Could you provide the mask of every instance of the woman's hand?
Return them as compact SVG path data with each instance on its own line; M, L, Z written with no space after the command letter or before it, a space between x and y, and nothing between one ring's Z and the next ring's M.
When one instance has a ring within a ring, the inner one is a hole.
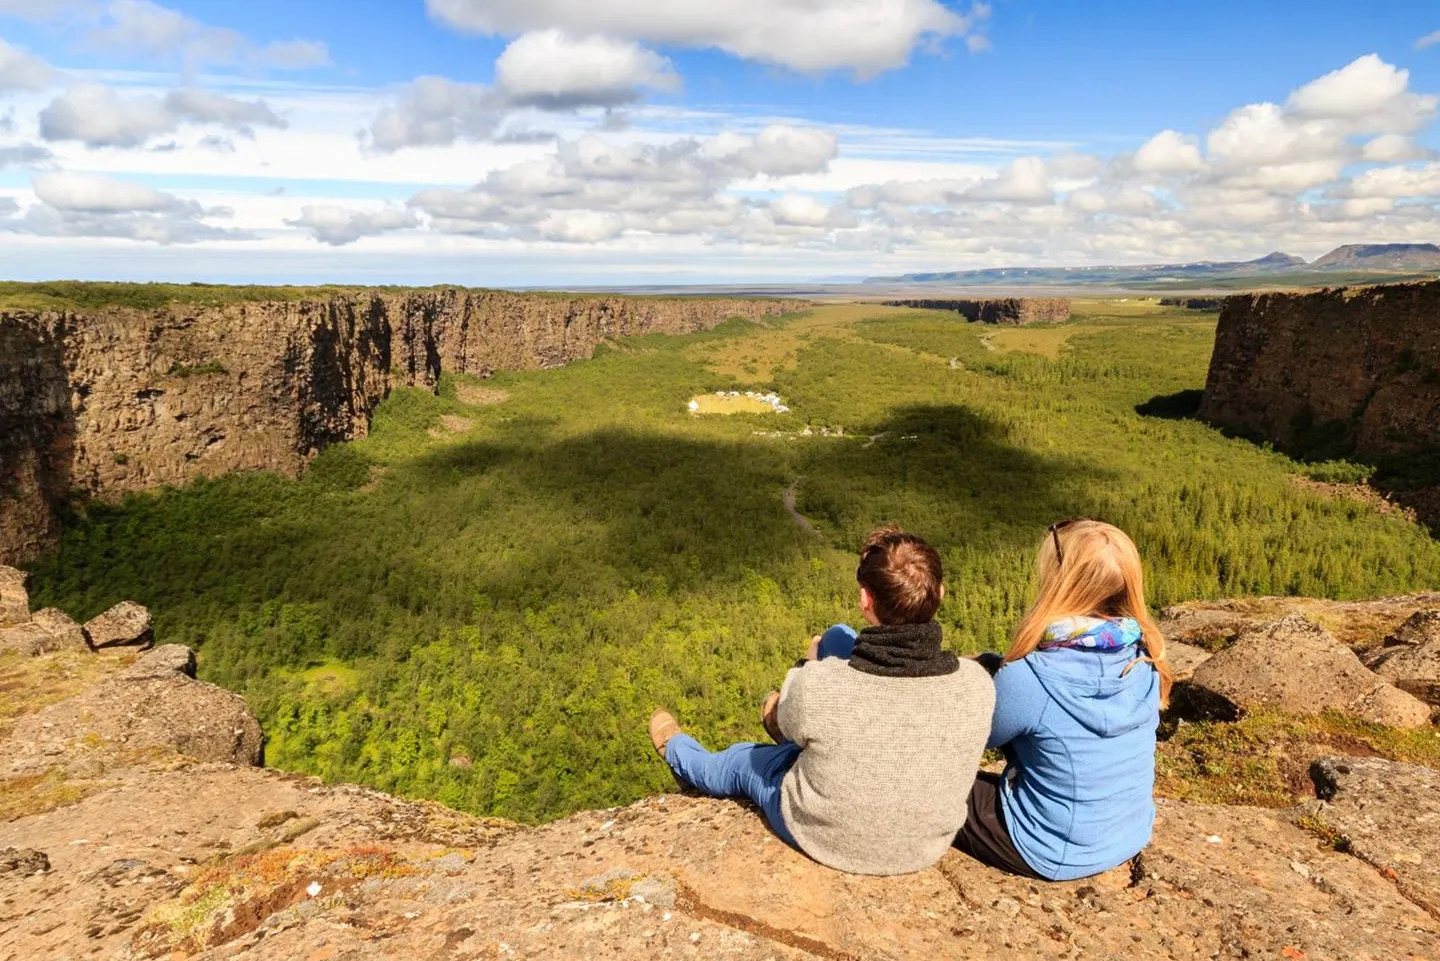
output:
M821 639L821 635L814 635L811 640L805 656L805 660L819 660L819 650Z

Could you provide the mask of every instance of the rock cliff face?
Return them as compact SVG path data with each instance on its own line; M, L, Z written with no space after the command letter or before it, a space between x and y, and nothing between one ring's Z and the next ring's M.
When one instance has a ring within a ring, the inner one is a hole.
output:
M795 301L596 297L586 298L459 290L418 290L337 296L327 300L247 303L212 308L179 305L152 312L112 307L94 312L0 313L0 562L24 561L45 548L56 535L55 509L72 496L110 495L240 470L267 468L295 474L321 447L365 434L372 411L394 386L433 386L443 372L487 376L494 371L558 366L590 355L605 338L654 332L681 333L714 327L730 317L756 318L795 309Z
M1440 451L1440 282L1323 291L1309 294L1261 294L1230 297L1221 314L1200 416L1210 423L1273 442L1282 449L1321 457L1394 455Z
M968 321L1000 325L1019 325L1041 322L1062 322L1069 319L1071 311L1071 301L1061 298L1004 298L972 300L943 300L925 299L886 302L888 306L954 311L965 317Z

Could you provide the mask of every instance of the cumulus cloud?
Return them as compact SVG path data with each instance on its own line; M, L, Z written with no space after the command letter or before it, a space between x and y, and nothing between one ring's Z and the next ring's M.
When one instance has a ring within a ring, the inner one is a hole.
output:
M505 128L505 119L518 109L530 107L554 112L603 107L606 111L641 100L646 89L673 91L680 83L669 60L634 43L596 36L575 38L555 29L524 34L508 45L495 64L495 85L460 82L437 76L423 76L400 88L393 102L381 109L364 136L372 150L391 153L406 147L448 146L459 140L515 139L526 134Z
M457 139L481 139L492 136L505 116L505 105L487 85L459 82L436 76L423 76L404 86L393 103L381 109L368 131L368 140L373 149L388 152L411 146L441 146L453 144Z
M206 218L228 218L232 212L225 207L206 208L197 203L135 183L97 175L62 171L35 176L33 185L37 201L27 208L23 216L0 221L0 230L44 236L119 238L167 245L195 243L203 241L252 239L250 233L205 223Z
M52 85L57 73L50 65L0 38L0 93L21 90L40 90Z
M617 106L640 100L643 89L675 90L679 81L668 59L635 43L597 36L576 39L554 29L524 34L508 45L495 64L495 83L511 103L520 106L535 106L547 109L567 109L592 106Z
M772 203L733 196L729 191L756 178L776 178L825 171L837 150L835 136L828 131L772 125L751 137L727 134L703 140L688 138L663 144L641 143L618 144L593 136L558 143L554 155L546 160L529 160L494 171L468 191L431 189L413 196L409 206L426 214L435 229L450 233L577 244L602 242L629 233L697 235L717 240L735 240L773 234L775 230L820 228L833 214L823 203L803 195L789 194Z
M1165 174L1194 172L1204 168L1204 163L1196 138L1171 130L1165 130L1156 135L1144 144L1135 154L1132 161L1135 171L1144 174L1152 173Z
M716 48L741 58L771 63L806 73L851 68L865 75L906 65L914 49L943 39L977 36L990 7L977 3L965 14L934 0L728 0L667 0L663 4L642 0L427 0L427 8L438 21L467 32L506 36L537 30L560 30L575 36L598 36L694 48Z
M1362 147L1361 158L1366 161L1381 163L1397 163L1407 161L1424 159L1429 155L1429 151L1415 143L1412 138L1399 134L1384 134L1369 141Z
M103 6L98 24L86 34L86 44L95 49L123 51L145 55L161 61L178 61L191 71L210 66L228 67L241 66L286 70L322 67L331 64L327 46L318 41L294 40L257 45L236 30L206 24L178 11L147 0L111 0Z
M1431 163L1418 167L1398 166L1384 167L1368 170L1358 175L1344 191L1347 196L1355 198L1384 198L1397 199L1440 196L1440 164Z
M1440 98L1409 92L1409 72L1387 63L1375 54L1370 54L1303 86L1292 93L1287 103L1289 110L1299 117L1347 121L1344 128L1350 132L1408 132L1420 127L1435 115Z
M336 205L304 205L298 218L285 221L287 225L308 229L317 241L336 247L352 244L364 237L377 235L392 231L419 227L421 218L412 210L401 208L387 208L369 211L352 209Z
M54 155L47 149L30 143L23 143L14 145L0 146L0 169L12 166L26 167L44 163L52 159Z
M8 218L18 212L19 208L18 204L13 198L7 197L0 197L0 219Z
M185 124L217 125L243 136L253 136L253 125L283 128L287 125L262 101L244 101L211 91L186 89L172 91L163 98L144 96L130 98L120 97L113 89L97 84L81 84L70 88L55 98L39 115L41 137L48 141L78 141L90 146L139 147L154 137L173 132Z

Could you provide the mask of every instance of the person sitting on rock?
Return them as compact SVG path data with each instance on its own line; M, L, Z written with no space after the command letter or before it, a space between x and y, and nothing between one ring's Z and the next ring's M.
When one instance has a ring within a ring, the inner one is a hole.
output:
M1163 637L1145 605L1141 559L1133 541L1118 528L1096 520L1082 519L1052 524L1038 555L1038 597L1020 623L994 678L998 696L988 747L1004 751L1008 763L1002 775L980 773L970 793L966 822L954 845L984 863L1023 876L1060 881L1087 877L1113 868L1136 856L1149 842L1155 814L1153 795L1155 746L1160 707L1167 701L1172 678Z
M861 550L857 574L860 610L868 626L858 634L841 625L812 640L810 654L787 673L781 692L767 700L764 714L777 744L742 743L713 754L682 732L669 712L657 710L649 722L652 742L679 780L712 797L744 797L757 804L778 837L825 865L854 874L892 875L920 871L941 859L965 819L965 802L983 750L994 702L993 684L983 668L941 648L942 630L932 619L944 595L940 556L920 538L891 527L872 532Z

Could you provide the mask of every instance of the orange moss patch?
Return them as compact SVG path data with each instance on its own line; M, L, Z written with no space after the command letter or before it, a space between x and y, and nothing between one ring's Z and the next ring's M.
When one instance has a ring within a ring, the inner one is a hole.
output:
M380 847L368 846L329 851L278 847L261 853L232 856L209 867L175 898L153 910L136 936L136 944L152 954L173 951L189 954L226 944L255 930L272 915L307 900L331 898L371 878L400 878L417 874L414 864L394 851Z

